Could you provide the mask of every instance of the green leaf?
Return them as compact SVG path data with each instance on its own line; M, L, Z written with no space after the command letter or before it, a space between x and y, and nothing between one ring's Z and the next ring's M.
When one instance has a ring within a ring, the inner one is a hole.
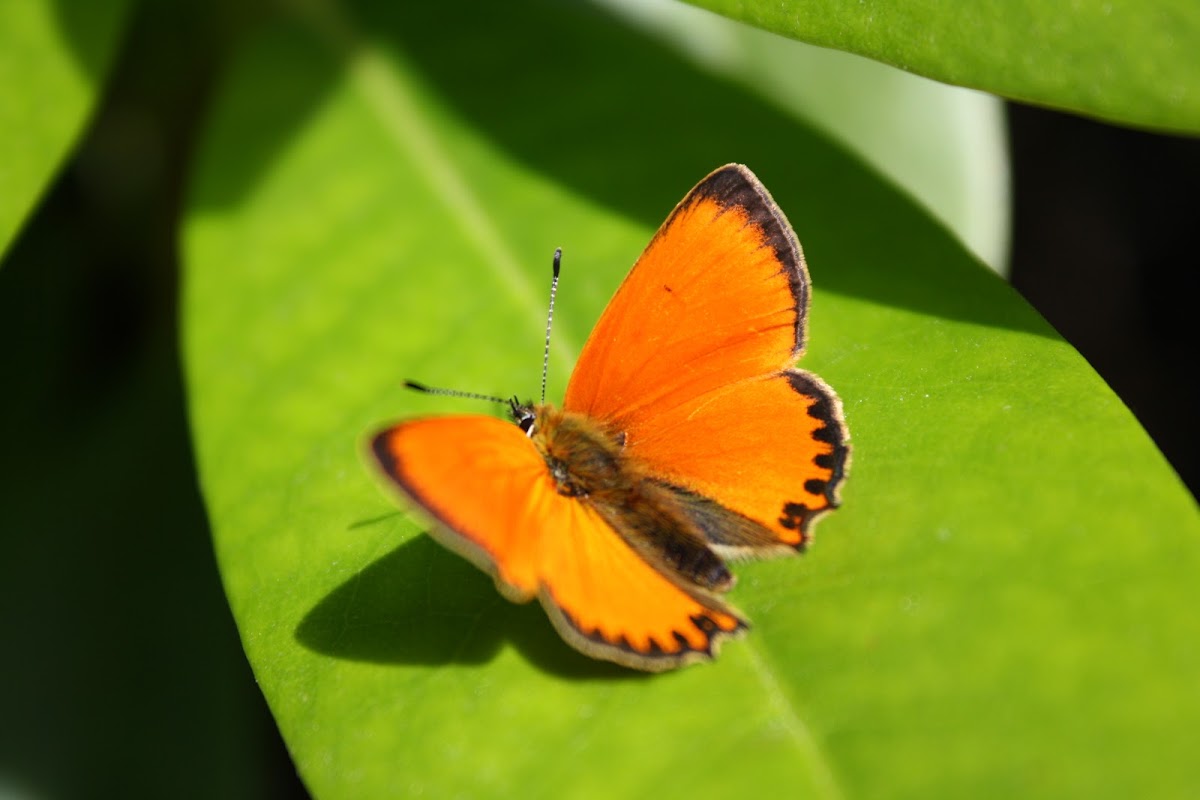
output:
M1200 5L1192 0L1073 0L1069 3L1013 0L910 0L906 2L863 2L859 0L689 0L697 5L801 41L857 53L940 81L989 91L1012 99L1073 111L1121 123L1181 132L1200 132Z
M128 0L90 0L84 3L43 0L22 0L0 4L0 88L4 98L0 105L0 256L4 253L25 219L46 188L80 132L96 100L116 50L129 4Z
M1200 718L1196 569L1200 562L1200 522L1193 502L1130 414L1070 347L925 212L825 135L737 82L709 74L589 6L512 4L465 13L431 4L396 4L343 18L313 2L307 16L273 28L244 48L219 93L192 186L185 243L184 337L191 413L203 490L227 594L253 667L305 780L317 797L710 796L772 792L804 797L1170 796L1185 793L1193 778L1187 736ZM821 524L815 546L805 558L738 565L734 602L756 625L712 664L648 678L583 658L561 642L538 607L505 603L482 573L435 544L376 488L358 454L366 433L394 417L476 409L477 405L403 392L403 378L497 394L536 392L551 250L564 247L550 394L560 397L572 360L606 301L665 214L706 171L733 159L753 167L795 224L815 280L810 353L804 361L842 394L856 449L842 509Z

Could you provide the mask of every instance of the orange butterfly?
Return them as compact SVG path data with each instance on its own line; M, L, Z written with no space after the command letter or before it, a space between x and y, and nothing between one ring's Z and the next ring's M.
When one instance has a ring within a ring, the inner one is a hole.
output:
M837 491L848 464L848 434L837 395L817 375L790 368L804 349L810 284L801 249L782 211L748 168L727 164L701 181L671 213L610 302L588 340L570 379L563 408L509 400L516 424L477 414L400 422L371 438L371 449L387 480L434 518L434 538L491 574L505 597L520 603L537 596L565 641L589 656L657 672L714 656L722 639L746 629L746 621L720 598L735 582L723 559L803 551L816 516L837 506Z

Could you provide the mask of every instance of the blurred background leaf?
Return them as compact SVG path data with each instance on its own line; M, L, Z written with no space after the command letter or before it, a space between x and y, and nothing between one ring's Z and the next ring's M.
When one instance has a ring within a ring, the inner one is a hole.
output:
M1071 3L995 0L967 3L943 0L896 3L867 3L851 0L689 0L695 4L798 40L861 54L906 70L949 83L985 90L1009 98L1074 111L1122 123L1183 132L1200 133L1200 4L1187 0L1075 0Z
M20 798L280 798L305 796L248 667L220 586L190 446L177 344L175 251L181 178L214 64L237 25L213 4L145 3L130 15L124 55L113 62L110 87L91 74L86 106L104 94L82 144L57 176L48 161L28 202L46 195L5 256L0 278L0 531L3 535L0 575L0 796ZM61 56L85 64L112 3L62 3L46 36L63 42ZM40 81L32 61L7 77L0 107ZM57 163L77 130L49 136ZM38 3L3 3L3 15L31 12ZM64 109L82 121L82 101ZM6 151L3 170L23 158Z
M1192 499L1130 414L1072 349L922 209L783 103L768 102L729 77L699 68L597 8L525 3L463 15L433 6L339 8L307 3L305 15L270 28L239 52L216 98L188 205L184 323L188 384L200 475L227 593L257 676L308 786L320 797L642 795L666 785L691 797L786 788L801 796L1109 796L1181 794L1193 779L1185 733L1200 714L1190 688L1200 663L1195 606L1200 526ZM856 453L844 508L822 525L818 545L806 560L742 565L735 599L757 626L713 665L647 679L583 659L560 642L538 608L508 606L478 571L432 544L370 484L356 449L367 430L395 416L449 410L447 400L402 394L404 377L502 395L536 387L548 257L556 244L566 249L552 369L554 396L598 312L667 210L708 170L732 158L752 164L798 227L815 280L811 354L805 360L844 395ZM505 77L501 89L478 79L489 72ZM424 34L454 28L450 41Z
M0 254L4 253L21 224L45 190L80 133L103 88L104 81L122 35L129 5L128 0L100 0L84 3L48 0L24 0L0 4L0 85L3 89L3 100L0 104Z

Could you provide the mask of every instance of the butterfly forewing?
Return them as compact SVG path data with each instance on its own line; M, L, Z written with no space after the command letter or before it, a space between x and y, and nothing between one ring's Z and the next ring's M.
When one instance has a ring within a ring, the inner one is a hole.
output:
M394 484L431 515L436 523L431 532L446 546L467 557L496 578L500 590L512 600L527 600L537 594L564 638L584 653L641 669L658 671L712 656L722 638L739 632L746 625L734 610L700 590L690 591L669 579L632 549L586 500L561 494L541 454L519 427L487 416L463 416L415 420L383 431L371 440L375 459Z
M766 191L746 168L731 164L715 172L693 189L670 215L611 300L586 343L568 385L564 408L619 423L630 436L644 433L661 409L685 405L707 392L790 366L801 346L809 282L800 250L791 230Z

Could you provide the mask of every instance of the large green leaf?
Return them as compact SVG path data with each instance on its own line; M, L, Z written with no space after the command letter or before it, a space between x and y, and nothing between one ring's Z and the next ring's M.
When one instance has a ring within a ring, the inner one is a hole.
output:
M6 250L19 227L46 188L81 129L98 96L117 45L129 4L128 0L90 0L86 2L43 0L21 0L0 3L0 132L0 255Z
M1129 413L1074 351L921 209L815 129L734 83L700 71L589 7L517 3L471 12L407 3L341 19L324 6L251 42L232 67L203 144L188 211L184 329L192 427L223 580L251 662L304 778L317 797L476 796L717 796L774 790L801 797L1180 795L1194 782L1186 736L1200 719L1196 569L1200 562L1200 525L1193 502ZM366 431L393 417L477 407L401 391L404 377L503 395L536 391L550 251L565 247L550 387L560 394L571 361L605 302L662 217L705 171L732 159L752 165L797 226L815 281L809 366L842 394L856 451L841 510L824 522L806 558L740 565L733 600L756 624L714 664L647 678L582 658L561 642L537 607L507 605L478 570L437 546L380 494L357 455Z
M698 5L802 41L858 53L928 77L1025 101L1078 112L1124 123L1176 131L1200 132L1200 4L1192 0L1073 0L1069 3L1034 0L909 0L903 3L854 0L688 0Z

